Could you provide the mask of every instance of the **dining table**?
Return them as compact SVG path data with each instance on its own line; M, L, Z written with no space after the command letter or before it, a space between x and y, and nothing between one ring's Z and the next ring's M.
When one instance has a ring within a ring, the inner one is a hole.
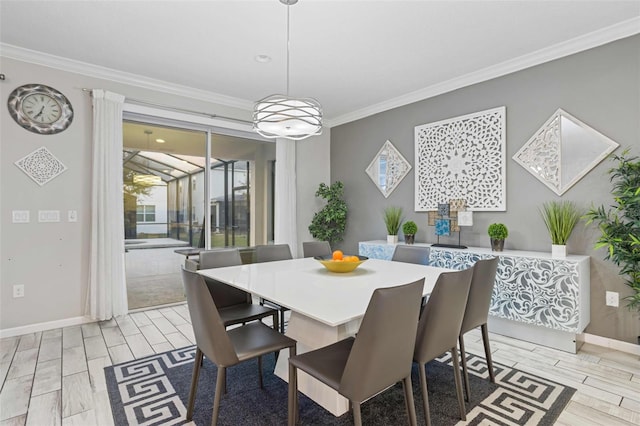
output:
M298 342L297 349L298 354L326 346L356 334L371 297L375 289L406 284L425 278L423 296L429 296L440 274L451 269L377 259L368 259L352 272L342 273L331 272L313 258L294 259L200 270L200 275L246 291L256 297L268 300L290 309L291 313L285 334ZM326 385L303 372L298 372L298 389L333 414L338 417L349 410L348 400ZM288 382L288 351L282 351L278 357L274 373Z

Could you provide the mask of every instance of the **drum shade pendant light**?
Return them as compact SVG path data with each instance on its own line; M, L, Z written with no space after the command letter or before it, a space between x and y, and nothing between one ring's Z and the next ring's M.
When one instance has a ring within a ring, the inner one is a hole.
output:
M265 138L284 138L296 140L301 140L314 135L320 135L322 131L322 108L318 101L312 98L295 98L289 96L289 62L290 50L289 46L290 32L289 6L295 4L299 0L279 0L287 6L287 54L286 95L274 94L256 102L253 114L253 127L255 131Z

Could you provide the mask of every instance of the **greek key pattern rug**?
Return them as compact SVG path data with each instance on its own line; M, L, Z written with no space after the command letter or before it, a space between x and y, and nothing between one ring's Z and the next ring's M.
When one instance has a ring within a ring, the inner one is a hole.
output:
M105 368L110 399L115 423L119 425L178 425L187 423L185 418L195 347L191 346ZM471 390L471 401L467 402L467 424L526 425L552 425L576 390L537 376L495 363L496 384L490 383L484 358L467 353ZM227 392L222 398L218 424L227 425L279 425L287 423L287 383L273 375L274 356L264 356L264 389L259 389L257 378L257 363L248 361L227 370ZM427 378L431 416L434 425L454 425L460 422L450 357L444 355L427 365ZM399 384L362 405L363 423L371 425L406 424L407 420L404 405L402 386ZM193 422L197 425L210 425L216 374L216 365L205 359L200 375ZM339 425L354 424L351 413L335 417L300 393L300 423L312 425ZM419 424L424 424L424 413L416 363L412 375L415 405Z

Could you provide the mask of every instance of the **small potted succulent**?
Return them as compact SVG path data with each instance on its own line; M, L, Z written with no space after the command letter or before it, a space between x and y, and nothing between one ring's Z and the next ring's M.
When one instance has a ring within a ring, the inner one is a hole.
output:
M492 223L488 228L488 234L490 238L492 251L503 251L504 245L504 241L508 236L508 229L504 224L500 223Z
M405 243L410 245L415 243L415 235L418 229L417 224L413 221L407 221L403 224L402 229L404 234L405 242Z

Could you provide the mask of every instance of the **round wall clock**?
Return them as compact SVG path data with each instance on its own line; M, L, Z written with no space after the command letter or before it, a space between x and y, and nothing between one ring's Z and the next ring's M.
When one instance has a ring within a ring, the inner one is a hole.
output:
M44 134L55 134L64 131L71 124L73 117L73 110L71 105L67 98L59 91L48 86L40 84L28 84L16 88L10 95L8 99L8 108L11 116L19 125L26 129L35 133Z

